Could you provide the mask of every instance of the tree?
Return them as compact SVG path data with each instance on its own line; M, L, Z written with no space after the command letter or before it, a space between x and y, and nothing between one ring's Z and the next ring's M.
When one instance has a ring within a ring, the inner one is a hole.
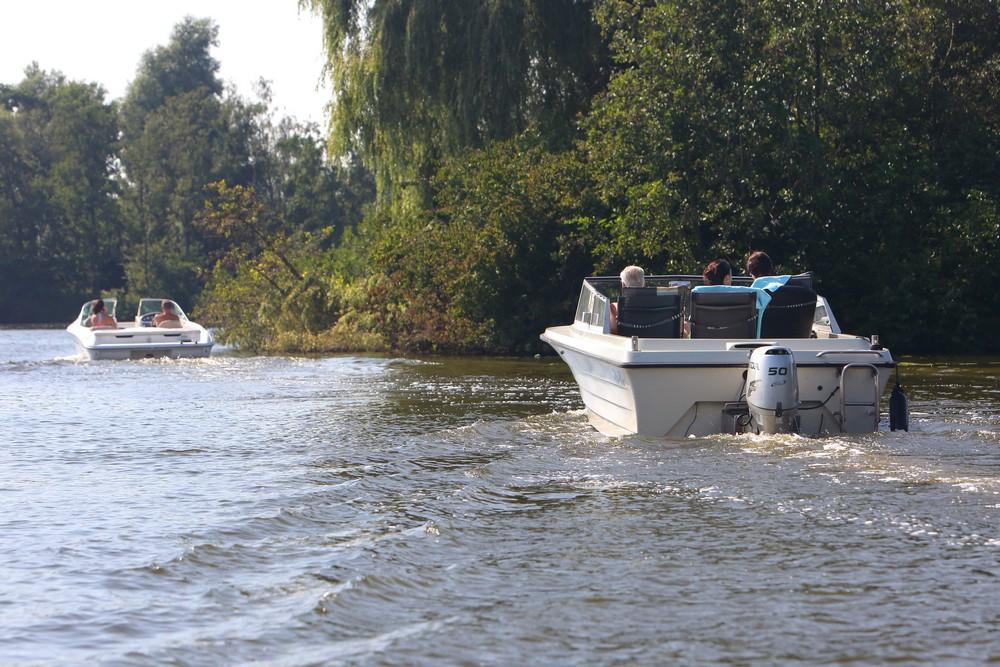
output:
M585 122L592 173L611 212L594 231L600 265L610 267L637 260L656 270L692 271L714 255L741 258L750 248L767 248L786 270L814 269L843 322L853 330L876 331L907 349L931 349L958 336L982 350L983 340L954 330L953 319L936 316L941 304L965 301L957 287L971 271L979 283L996 280L992 261L969 263L968 244L996 245L988 231L997 219L1000 91L996 5L985 0L945 5L915 0L782 3L739 0L649 3L607 0L600 15L619 68ZM998 309L974 307L980 330Z
M204 96L221 96L224 87L218 77L219 63L210 53L210 49L218 44L218 27L209 19L196 19L189 16L174 27L168 44L144 52L135 78L130 85L122 108L123 126L127 139L133 139L142 133L148 115L163 107L170 98L201 89Z
M124 206L129 228L129 257L125 267L130 293L171 295L183 303L193 303L202 285L207 253L193 223L195 213L204 205L207 184L234 174L248 175L249 152L246 147L245 122L229 123L233 119L244 120L246 107L222 100L223 86L217 75L219 65L209 52L217 43L218 28L209 20L188 17L174 28L169 44L148 51L144 56L122 106L124 134L121 157L125 182Z
M313 334L328 328L335 322L338 312L321 269L323 239L332 233L331 227L313 232L300 230L272 232L267 208L258 201L252 188L218 183L211 185L212 197L198 216L197 223L207 236L216 236L225 241L216 257L207 288L199 303L198 312L209 321L222 325L220 336L223 341L235 341L250 350L277 350L283 346L282 336L290 334Z
M606 80L606 54L591 15L592 0L502 0L495 2L468 2L464 0L302 0L323 16L329 68L336 101L332 108L332 147L336 155L355 150L374 173L382 201L402 196L419 205L429 204L431 179L440 159L464 147L480 147L490 140L510 138L532 124L539 127L548 140L565 142L571 134L572 122Z
M116 192L110 177L117 137L116 109L104 100L104 90L96 84L68 81L60 73L47 73L35 65L27 68L23 82L5 88L0 111L0 281L3 285L4 317L33 322L79 304L87 296L116 285L121 273L120 239L116 234L119 219Z

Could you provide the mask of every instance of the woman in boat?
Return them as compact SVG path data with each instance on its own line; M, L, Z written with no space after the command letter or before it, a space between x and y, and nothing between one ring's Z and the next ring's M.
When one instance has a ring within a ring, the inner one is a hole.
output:
M708 263L703 270L703 280L705 285L726 285L728 286L732 284L732 269L730 263L726 260L722 258L717 258Z
M746 267L747 272L752 278L756 279L775 275L771 258L764 251L753 251L749 256L747 260Z
M93 303L90 317L88 321L88 326L92 328L117 328L117 323L114 317L110 316L106 311L105 304L102 299L98 298Z

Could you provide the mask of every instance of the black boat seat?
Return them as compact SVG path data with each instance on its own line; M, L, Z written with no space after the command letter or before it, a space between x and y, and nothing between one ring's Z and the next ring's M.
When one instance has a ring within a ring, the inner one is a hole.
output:
M691 307L690 322L691 338L714 339L757 339L757 298L753 291L735 288L731 291L707 291L693 290L691 294Z
M790 276L785 286L790 286L803 287L810 290L813 290L813 276L812 272L807 272Z
M623 288L617 303L618 316L618 334L624 336L633 336L641 338L678 338L680 332L682 300L680 290L660 287L644 287L642 288Z
M761 315L761 337L770 339L775 338L809 338L812 332L817 294L811 289L790 282L771 293L771 299Z

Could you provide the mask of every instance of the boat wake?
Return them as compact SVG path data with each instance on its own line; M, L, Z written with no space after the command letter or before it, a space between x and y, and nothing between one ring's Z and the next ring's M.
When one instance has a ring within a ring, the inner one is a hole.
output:
M0 372L18 372L33 371L50 367L71 366L86 361L87 358L74 355L42 360L11 360L0 362Z

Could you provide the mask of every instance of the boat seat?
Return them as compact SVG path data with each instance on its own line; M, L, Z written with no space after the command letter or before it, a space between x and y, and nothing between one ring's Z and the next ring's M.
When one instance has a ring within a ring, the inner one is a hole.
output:
M789 283L772 292L771 299L761 316L761 337L769 339L776 338L809 338L812 331L817 296L813 289Z
M812 272L806 272L801 274L797 274L790 276L785 286L791 286L802 287L813 291L813 276Z
M709 291L692 290L691 295L690 329L692 338L715 339L736 339L757 338L757 298L753 291L735 288L731 291Z
M633 336L641 338L678 338L680 332L682 299L680 290L676 288L650 287L624 288L618 300L618 334L624 336Z

